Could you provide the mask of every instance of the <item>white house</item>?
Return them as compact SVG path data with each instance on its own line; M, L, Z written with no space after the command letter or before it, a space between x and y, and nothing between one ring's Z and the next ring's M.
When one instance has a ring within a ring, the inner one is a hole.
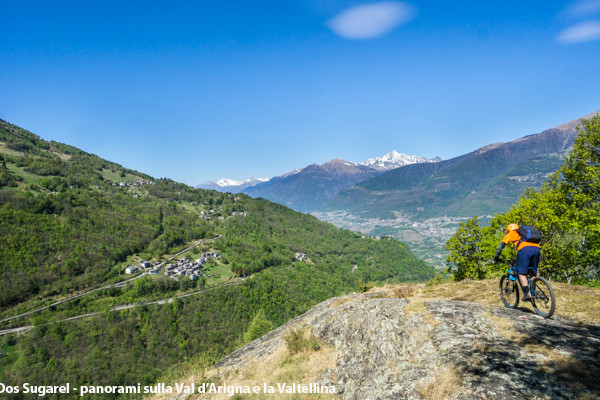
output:
M138 271L138 268L134 266L129 266L125 269L125 273L128 274L132 274Z

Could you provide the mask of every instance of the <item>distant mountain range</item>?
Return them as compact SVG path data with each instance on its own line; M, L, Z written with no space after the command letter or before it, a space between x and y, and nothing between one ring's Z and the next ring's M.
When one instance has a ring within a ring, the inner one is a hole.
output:
M336 159L321 165L313 164L294 174L274 178L267 182L245 189L243 192L253 197L262 197L300 211L307 212L314 211L331 199L341 190L381 174L381 172L369 167L338 159Z
M362 163L356 163L340 159L335 159L321 165L313 164L306 167L297 169L271 179L263 178L252 178L241 182L228 179L202 183L196 188L211 189L233 193L242 192L255 197L261 197L290 207L299 211L310 212L318 209L335 196L339 191L358 183L377 176L389 170L415 163L428 163L442 161L439 157L432 159L411 155L400 154L395 150L383 156L370 159Z
M398 168L359 183L338 193L323 209L328 211L341 210L373 218L394 218L397 212L413 215L419 219L446 216L461 216L483 215L506 211L528 187L538 187L562 165L565 155L573 144L581 118L554 128L507 143L498 143L486 146L467 154L437 163L413 164Z
M441 217L468 217L474 215L486 215L506 211L528 187L539 187L554 172L559 168L573 143L581 118L539 133L527 136L508 143L494 143L450 160L431 159L394 152L359 163L336 159L321 165L313 164L268 180L248 180L234 185L225 180L203 184L200 187L230 192L238 190L253 197L262 197L300 211L315 213L345 212L364 219L397 219L399 214L408 215L411 221L420 221ZM592 117L593 113L582 118Z
M435 163L407 165L387 172L342 190L318 211L311 213L316 217L339 227L374 235L391 235L406 243L418 257L439 268L445 268L445 242L456 230L459 223L475 215L482 217L484 222L487 216L507 211L528 188L541 186L564 162L565 157L571 150L581 119L576 119L560 126L507 143L498 143L486 146L464 155ZM589 118L599 112L595 112L583 118Z

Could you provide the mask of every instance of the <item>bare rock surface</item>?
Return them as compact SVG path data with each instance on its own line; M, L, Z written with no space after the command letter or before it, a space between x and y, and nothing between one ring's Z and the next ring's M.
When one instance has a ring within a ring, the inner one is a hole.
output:
M564 318L541 319L525 308L515 310L482 306L478 304L452 301L420 301L387 297L389 293L381 292L335 298L319 304L304 314L227 356L214 366L239 368L249 361L257 361L284 345L284 334L288 329L308 326L319 340L335 347L337 356L336 367L324 372L315 384L334 385L341 399L363 400L443 398L456 399L600 399L600 326L577 323Z

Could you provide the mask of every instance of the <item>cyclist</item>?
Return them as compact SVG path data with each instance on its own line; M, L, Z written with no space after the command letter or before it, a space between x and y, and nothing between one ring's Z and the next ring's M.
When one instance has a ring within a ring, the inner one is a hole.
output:
M522 301L531 301L530 287L529 289L526 275L529 269L532 269L534 276L536 276L541 252L540 245L536 243L524 241L517 231L519 228L518 224L512 223L506 227L506 234L502 240L497 250L494 260L497 263L504 248L508 243L513 243L518 250L516 266L519 280L523 289L524 294Z

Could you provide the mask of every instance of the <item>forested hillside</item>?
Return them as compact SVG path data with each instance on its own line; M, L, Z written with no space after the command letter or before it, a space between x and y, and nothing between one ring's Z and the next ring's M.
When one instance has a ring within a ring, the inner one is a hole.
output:
M214 227L182 207L185 202L206 205L224 202L225 196L194 190L166 179L154 180L147 175L132 171L69 146L54 142L47 142L29 132L1 121L0 126L0 153L1 159L0 202L0 308L15 305L33 295L48 295L66 293L119 276L123 271L113 267L134 253L144 253L148 258L168 252L169 248L189 241L214 235Z
M240 345L253 317L262 311L272 324L279 325L325 299L341 293L369 287L368 282L418 281L432 277L433 269L413 256L404 244L392 239L377 240L335 227L265 200L196 189L165 179L156 179L63 144L47 141L16 126L0 120L0 320L85 290L124 280L124 266L136 260L162 261L202 239L215 238L203 249L218 252L221 258L208 264L206 278L197 281L160 275L143 277L131 285L98 291L65 304L5 323L0 328L32 324L36 326L21 336L5 335L1 341L0 380L10 385L31 382L48 385L58 382L109 384L151 383L178 362L202 355L218 358ZM171 303L143 306L121 311L110 311L120 304L176 297ZM94 310L103 314L71 322L63 319ZM206 291L187 297L180 296L205 289ZM297 260L296 253L304 254L307 259Z

